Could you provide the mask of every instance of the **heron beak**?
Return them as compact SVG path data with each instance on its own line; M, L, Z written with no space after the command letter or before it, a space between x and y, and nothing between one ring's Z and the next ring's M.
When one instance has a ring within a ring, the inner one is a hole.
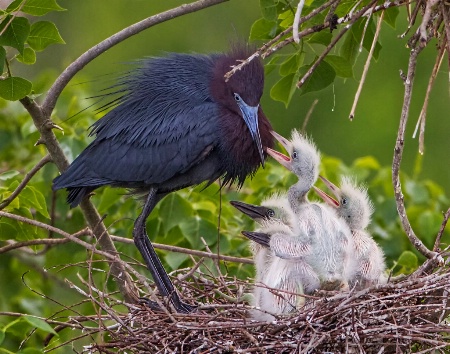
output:
M258 150L262 166L264 167L264 153L260 136L258 124L258 112L259 106L250 106L246 104L243 100L239 100L241 101L237 102L238 106L241 111L244 120L249 130L253 140L256 143Z
M291 171L292 171L292 162L291 158L281 153L270 148L267 148L266 150L268 155L269 155L286 168Z
M319 177L322 181L331 191L337 199L335 199L319 189L315 187L313 187L317 194L328 204L336 208L340 206L340 203L336 200L339 200L341 196L341 192L339 188L331 182L322 176L320 174Z
M242 231L242 234L249 239L265 247L269 248L270 246L270 235L265 233L257 232Z
M262 206L258 206L241 202L235 201L230 201L230 204L240 211L241 212L256 221L258 221L262 219L267 219L267 213L269 209L269 208Z
M320 189L314 186L313 185L313 189L323 201L332 207L337 208L339 207L339 202Z
M285 151L290 151L292 148L292 144L290 141L279 134L272 130L271 133L274 138L287 150Z

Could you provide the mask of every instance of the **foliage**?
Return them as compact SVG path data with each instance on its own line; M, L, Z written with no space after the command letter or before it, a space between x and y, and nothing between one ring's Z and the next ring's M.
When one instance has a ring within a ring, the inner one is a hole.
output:
M248 242L239 232L256 228L254 223L231 206L228 201L237 200L257 204L272 194L286 191L296 180L295 176L279 165L269 161L264 169L259 170L252 180L247 180L240 191L224 188L221 193L218 183L205 189L201 186L168 195L156 208L149 219L148 226L153 241L194 249L205 250L207 245L215 254L219 245L220 254L243 257L250 257ZM34 246L31 250L37 254L31 258L27 253L15 251L2 256L0 263L3 284L8 281L8 289L0 293L0 309L48 317L60 310L62 306L69 306L80 301L79 295L63 283L64 278L75 282L78 273L87 279L88 272L86 251L78 245L68 244L51 247ZM408 273L417 268L419 256L404 234L399 223L391 183L391 170L370 156L358 158L349 166L335 157L323 156L321 173L338 184L340 176L351 175L367 185L375 210L370 230L385 252L388 264L395 274ZM14 104L3 103L0 113L0 130L5 138L1 140L0 200L7 199L30 168L47 153L41 145L33 146L38 137L25 112ZM30 182L23 192L3 210L54 225L68 232L76 232L86 225L79 208L70 210L65 202L65 192L59 192L56 197L56 212L51 220L53 200L50 181L58 174L56 168L48 163ZM449 202L441 187L429 180L403 175L409 214L421 238L428 246L432 245L442 220L442 211ZM90 96L78 86L73 86L62 95L56 120L64 129L64 133L58 133L58 137L71 158L77 155L88 142L86 130L93 121L91 112L83 111L82 98ZM92 200L98 207L110 232L117 236L130 237L140 202L134 198L127 196L125 190L104 188L97 191ZM23 320L4 318L0 320L5 345L13 350L23 338L23 334L35 327L40 328L27 340L26 347L42 348L42 338L51 331L32 323L28 317ZM0 237L3 244L8 240L22 241L49 237L48 231L6 218L0 218ZM169 270L191 267L192 262L187 254L162 252L163 265ZM222 269L227 275L245 279L253 276L253 266L227 262ZM124 258L142 259L133 245L117 244ZM106 280L104 275L97 274L97 281L113 292L115 284ZM205 261L202 269L210 274L216 272L211 261ZM76 312L92 311L86 303L78 307ZM62 303L54 303L37 295L41 293ZM107 264L96 263L96 269L108 270ZM62 332L57 344L67 336L67 332ZM64 119L76 113L80 113L72 119ZM148 276L144 267L139 267L143 274ZM450 241L447 233L443 242ZM310 199L317 199L311 192Z
M51 44L64 43L55 25L48 21L34 21L35 17L63 9L53 0L14 0L8 8L0 12L0 98L0 103L0 210L52 225L67 232L74 233L84 228L86 223L79 208L68 209L63 191L55 195L51 190L51 182L58 172L54 164L46 164L32 179L17 197L6 206L1 203L11 196L26 175L47 153L45 146L38 143L40 135L27 112L17 104L8 102L28 97L34 99L43 88L54 82L54 77L43 74L33 82L12 74L12 63L30 65L36 62L36 54ZM4 316L0 318L0 347L5 351L39 352L44 348L43 340L49 334L56 335L45 319L54 320L65 316L94 314L99 310L69 285L93 277L99 288L111 293L117 290L115 282L108 276L108 266L104 260L74 243L57 245L36 245L2 253L0 260L0 311L17 312L23 316ZM193 249L208 250L229 256L250 257L248 242L239 232L255 228L253 222L231 207L228 201L238 200L256 204L273 193L286 191L297 179L280 166L270 162L238 191L214 184L206 189L201 186L171 194L161 201L147 221L153 241ZM354 78L354 66L361 45L367 52L372 45L378 12L355 22L345 34L336 51L321 58L324 48L329 48L336 35L329 26L302 37L300 42L272 55L266 66L267 72L276 70L280 77L270 91L273 99L289 104L303 75L315 66L314 70L301 87L300 94L322 90L339 78ZM399 221L392 185L392 166L383 166L372 156L359 157L349 165L332 156L323 156L321 173L337 184L341 175L352 175L367 186L375 207L370 231L385 251L387 262L394 275L412 273L423 260L406 237ZM420 173L422 160L419 155L414 175L401 174L407 212L413 228L428 248L432 248L442 221L442 213L450 204L441 186L430 180L423 180ZM72 161L88 143L86 131L94 120L92 111L84 109L81 98L89 96L86 89L72 85L62 93L51 119L65 130L56 134L66 156ZM123 190L102 187L92 198L111 234L129 238L141 203ZM250 39L268 41L278 37L280 42L291 36L286 30L293 24L295 10L289 1L260 0L262 18L254 22ZM16 242L60 237L42 228L2 217L0 221L0 246L6 246ZM193 262L188 254L160 252L164 265L169 270L192 267ZM253 267L241 263L221 262L221 273L244 280L253 276ZM57 351L70 350L70 341L75 334L61 330L51 341L50 347L62 346ZM118 243L117 247L126 261L141 260L140 254L133 245ZM356 1L340 1L333 11L343 23ZM301 29L322 25L327 19L325 14L319 12L302 24ZM393 7L385 10L384 23L394 27L399 9ZM303 15L311 14L326 2L309 0L305 2ZM218 271L210 260L204 260L200 268L206 273L215 275ZM375 43L373 59L377 59L381 52L381 44ZM442 243L448 243L450 234L446 230ZM138 270L148 277L145 267L139 265ZM365 6L369 1L361 1L357 7ZM92 237L83 237L94 244Z
M53 11L63 11L64 9L57 4L55 0L15 0L4 10L0 11L0 97L4 99L14 101L19 100L33 93L33 86L31 82L25 78L14 76L12 72L11 65L15 62L19 62L26 65L33 65L36 61L36 52L42 51L51 44L63 44L65 43L54 23L50 21L36 21L31 24L29 18L42 16Z

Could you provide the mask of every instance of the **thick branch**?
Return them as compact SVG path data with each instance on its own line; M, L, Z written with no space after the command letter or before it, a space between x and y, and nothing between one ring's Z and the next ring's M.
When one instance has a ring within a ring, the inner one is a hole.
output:
M37 129L41 136L40 140L44 143L53 161L57 166L60 171L64 171L70 165L55 135L52 130L55 126L48 117L45 116L40 106L27 97L20 100L20 101L30 114ZM99 240L100 247L104 250L112 255L117 255L115 247L108 234L99 214L89 200L86 200L82 203L81 208L84 214L85 218ZM119 288L124 297L125 301L132 303L138 301L138 293L128 273L120 262L110 262L112 274L116 279Z
M42 110L46 117L50 117L59 96L70 80L87 64L110 48L123 41L153 26L180 16L200 10L229 0L200 0L189 4L184 4L178 7L158 14L145 19L126 28L106 39L90 49L83 54L65 69L49 90L45 100L42 105Z

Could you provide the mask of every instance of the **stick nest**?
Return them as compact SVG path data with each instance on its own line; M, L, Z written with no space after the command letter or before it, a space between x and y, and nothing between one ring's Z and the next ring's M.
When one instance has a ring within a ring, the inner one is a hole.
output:
M253 308L244 299L243 293L251 292L251 283L225 277L209 277L198 270L192 274L179 274L174 283L186 301L200 306L196 312L189 315L154 311L145 306L138 306L126 314L115 311L106 298L102 297L103 309L108 309L99 324L99 328L107 333L106 341L89 346L89 352L108 353L228 353L232 352L243 353L392 353L444 351L450 347L449 333L450 327L446 319L450 309L447 303L450 280L447 267L438 267L429 274L421 275L417 272L403 279L360 291L352 291L344 293L322 293L309 297L305 306L289 316L281 316L271 323L255 322L248 314Z

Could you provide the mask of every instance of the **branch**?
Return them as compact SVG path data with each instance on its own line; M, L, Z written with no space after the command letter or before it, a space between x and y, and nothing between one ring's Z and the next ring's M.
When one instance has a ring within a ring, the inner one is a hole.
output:
M37 172L46 164L52 160L51 156L47 154L47 155L42 158L26 175L24 179L22 181L10 196L2 201L0 204L0 210L4 209L7 206L15 199L26 186L28 183Z
M70 165L52 129L56 127L54 123L45 115L39 105L28 97L19 100L30 114L36 127L40 134L40 142L45 144L48 151L53 161L60 171L64 171ZM117 251L109 236L100 216L95 208L89 200L85 199L80 205L85 218L99 241L100 247L112 255L116 255ZM112 274L115 278L120 291L123 295L126 302L133 303L138 301L138 292L126 270L120 262L111 262L110 265ZM48 230L53 231L50 228Z
M442 62L445 53L446 41L446 34L444 34L443 42L438 55L429 80L425 96L423 105L413 134L413 138L415 138L418 129L420 124L419 141L419 153L422 154L424 153L424 140L425 124L430 94L432 89L434 85L434 82Z
M50 117L51 113L55 107L58 97L69 82L80 70L94 59L112 47L138 33L153 26L180 16L222 3L229 0L199 0L190 4L184 4L180 6L147 18L128 27L118 32L91 48L70 64L56 80L50 89L42 105L42 109L46 117Z
M448 221L450 217L450 207L444 215L444 218L439 231L437 235L433 249L433 251L438 252L440 248L441 239L446 226Z
M415 234L411 226L406 213L403 195L399 176L402 157L404 146L404 140L406 125L408 117L411 100L413 83L415 74L418 54L422 51L426 44L426 43L421 42L419 46L411 50L407 75L405 81L405 90L399 128L394 151L394 155L392 169L393 174L392 178L398 213L404 230L410 241L418 251L426 257L430 259L437 256L439 259L439 263L443 262L443 258L435 252L429 250Z
M47 239L37 239L20 242L18 242L11 240L9 244L0 248L0 254L16 249L36 245L53 245L62 244L70 242L70 238L51 238ZM73 237L79 238L79 237L88 235L92 235L92 231L88 228L79 231L71 235ZM59 233L64 233L61 229ZM49 225L43 224L47 226Z
M297 83L297 88L300 88L308 79L330 51L333 49L336 44L342 37L351 27L354 23L358 20L369 10L373 7L377 0L371 0L365 7L360 10L354 15L351 16L349 22L338 34L327 47L324 52L322 52L320 56ZM369 13L372 14L372 11Z
M5 253L14 249L35 245L52 245L63 244L85 235L93 235L92 231L88 228L79 231L71 235L58 228L28 218L5 212L0 212L0 217L4 216L18 221L27 223L63 236L68 238L62 238L56 239L52 238L46 239L38 239L19 242L11 241L11 244L0 248L0 254ZM253 264L253 260L249 258L245 258L220 255L220 257L214 253L201 251L175 246L156 243L151 244L157 249L173 252L186 254L213 259L218 259L231 262L247 264ZM135 244L132 239L111 235L110 236L113 241L128 244Z
M380 16L377 25L375 34L372 43L363 71L361 78L355 97L351 110L349 117L350 120L353 120L355 114L356 106L358 102L367 74L371 62L378 38L384 16L384 10ZM367 25L370 19L368 17L366 24ZM363 38L361 41L361 46L362 44Z

